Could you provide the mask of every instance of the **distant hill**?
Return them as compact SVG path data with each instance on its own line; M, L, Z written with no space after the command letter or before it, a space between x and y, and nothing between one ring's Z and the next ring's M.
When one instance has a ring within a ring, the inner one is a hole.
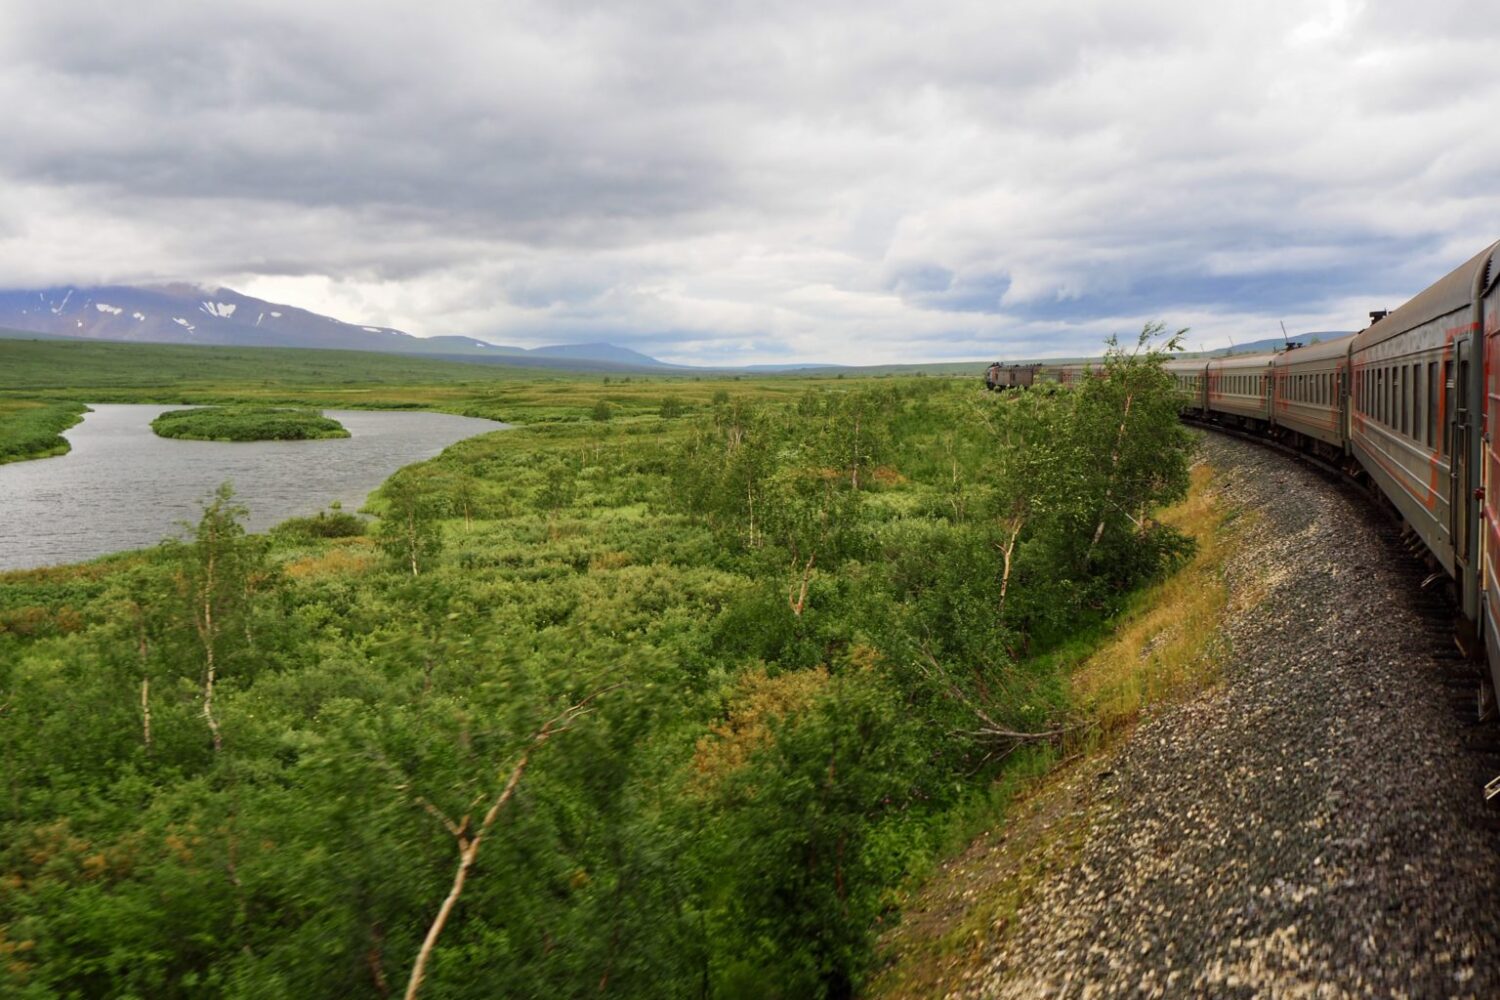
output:
M465 336L416 337L398 329L350 323L293 306L269 302L225 288L208 289L187 283L155 286L64 286L40 290L0 291L0 327L48 336L90 340L253 347L290 347L369 351L518 364L524 366L608 371L677 369L644 354L609 344L559 345L534 349L497 345Z

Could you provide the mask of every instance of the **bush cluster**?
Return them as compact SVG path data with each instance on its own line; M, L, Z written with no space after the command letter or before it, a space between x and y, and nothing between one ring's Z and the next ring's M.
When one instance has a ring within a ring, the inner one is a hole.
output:
M214 406L164 412L152 421L151 428L158 436L181 439L241 442L275 440L305 440L349 437L349 433L341 424L316 410L310 409L246 405L242 406Z

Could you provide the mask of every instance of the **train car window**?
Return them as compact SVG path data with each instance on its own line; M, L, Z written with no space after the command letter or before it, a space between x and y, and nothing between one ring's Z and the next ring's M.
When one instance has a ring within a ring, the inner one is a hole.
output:
M1425 441L1424 421L1425 411L1423 396L1424 386L1421 377L1421 363L1411 365L1412 399L1412 437L1420 443Z
M1386 381L1384 368L1377 368L1376 373L1376 393L1375 400L1376 406L1375 419L1383 423L1386 411Z
M1394 430L1399 424L1399 411L1397 374L1395 366L1387 366L1386 371L1387 375L1386 386L1387 397L1386 404L1386 425Z
M1400 432L1402 428L1402 366L1391 366L1391 423L1393 430Z
M1426 399L1427 405L1426 441L1427 447L1433 447L1435 443L1435 432L1438 420L1438 398L1436 372L1437 367L1436 362L1427 362L1427 395Z
M1424 412L1422 393L1421 371L1422 367L1420 363L1415 363L1410 366L1409 380L1411 384L1412 432L1412 437L1420 443L1423 439L1422 420Z
M1445 400L1451 400L1452 382L1452 369L1451 360L1445 358L1442 364L1441 388ZM1451 455L1453 413L1450 407L1443 422L1443 443L1442 454Z
M1409 372L1407 366L1403 365L1397 368L1398 379L1399 417L1399 430L1404 435L1410 435L1411 388Z

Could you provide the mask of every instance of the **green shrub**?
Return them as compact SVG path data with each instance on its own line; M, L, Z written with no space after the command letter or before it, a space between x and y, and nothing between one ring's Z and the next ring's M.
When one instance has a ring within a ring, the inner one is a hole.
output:
M336 421L312 409L259 406L216 406L164 412L152 421L151 427L158 436L179 439L225 441L305 440L349 437L349 432Z

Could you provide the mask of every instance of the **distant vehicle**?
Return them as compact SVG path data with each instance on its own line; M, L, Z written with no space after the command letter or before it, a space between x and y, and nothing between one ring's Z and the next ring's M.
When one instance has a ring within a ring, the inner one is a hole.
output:
M1040 365L1005 365L999 362L994 362L987 369L985 375L986 388L990 391L1030 387L1033 383Z

